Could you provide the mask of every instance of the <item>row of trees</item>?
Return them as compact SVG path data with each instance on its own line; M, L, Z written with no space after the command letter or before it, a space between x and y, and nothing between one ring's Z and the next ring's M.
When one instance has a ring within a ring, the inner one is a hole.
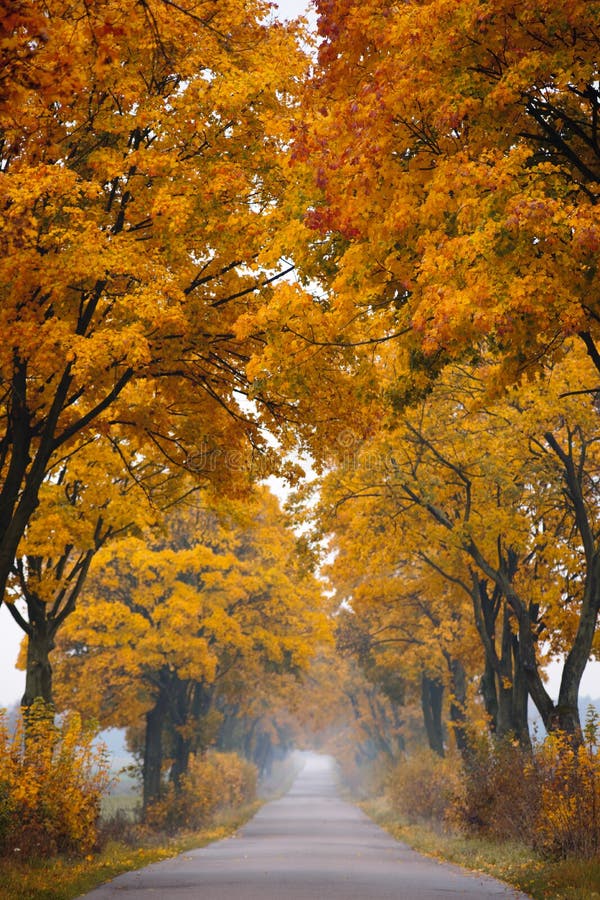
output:
M299 76L306 66L298 29L274 21L268 3L199 3L162 0L99 3L26 0L1 4L3 93L0 105L0 322L0 597L26 636L24 707L38 700L94 716L104 725L126 726L143 762L145 807L159 798L165 767L177 788L193 755L214 743L245 752L264 768L278 745L287 741L286 704L327 629L311 559L297 543L273 497L255 483L272 473L295 475L295 467L283 459L295 417L292 402L252 385L247 366L267 340L259 317L280 278L292 269L279 244L290 189L285 136ZM282 712L272 725L265 708L279 703Z
M442 693L450 695L449 715L458 746L467 747L470 723L487 720L493 733L501 737L511 734L524 744L529 744L528 697L533 700L545 728L580 735L579 690L584 667L597 650L599 524L597 409L592 395L579 393L582 383L594 384L596 376L590 361L572 344L559 365L492 401L486 394L480 368L450 366L425 399L404 414L401 422L357 444L349 458L326 477L321 502L321 522L332 534L336 557L329 572L340 602L347 607L340 636L346 648L365 664L393 672L422 693L425 722L431 748L443 754ZM549 696L543 671L549 658L565 657L558 698ZM487 716L477 707L479 693Z
M144 806L159 798L164 760L169 759L169 780L177 788L188 767L191 754L203 754L214 742L227 749L241 751L265 770L275 749L286 742L284 710L298 675L306 670L319 644L327 640L329 628L319 586L279 508L276 498L263 488L252 500L208 503L206 497L175 508L157 533L121 539L100 553L78 606L63 629L55 655L58 679L56 697L61 707L75 708L107 727L126 727L143 763Z
M324 291L309 304L298 295L283 329L300 368L293 381L316 393L324 372L331 373L325 391L337 397L335 424L329 418L317 436L331 471L324 480L319 532L330 532L337 557L329 572L344 610L339 639L373 677L400 672L414 695L421 694L430 744L442 750L441 708L460 746L476 722L528 744L527 703L531 697L546 728L581 736L577 697L584 667L597 651L596 631L599 608L597 474L598 407L597 199L600 180L598 130L598 52L600 7L597 3L557 4L554 0L471 2L360 3L334 0L317 4L320 45L312 77L306 83L294 147L299 170L312 166L319 190L305 219L309 250L297 251L309 278L321 277ZM555 655L565 659L558 699L551 698L544 681L544 664ZM273 368L273 351L266 348L264 369Z
M527 700L531 696L546 727L579 734L577 699L583 668L594 653L598 611L597 380L600 364L597 297L598 70L599 3L429 0L402 4L332 0L317 3L320 45L311 58L300 27L278 24L262 2L78 2L23 0L2 9L4 95L0 105L0 322L0 594L28 638L26 702L53 698L51 652L57 657L59 703L81 706L108 724L126 724L144 753L146 803L157 797L164 755L177 785L190 756L220 730L222 743L268 746L260 719L269 702L279 706L283 723L298 704L292 684L325 634L325 602L312 573L314 559L290 533L269 495L252 485L270 472L298 476L288 451L308 450L324 475L318 534L330 533L337 556L328 573L334 589L340 647L361 662L367 681L346 660L334 662L346 683L345 704L369 730L364 746L402 747L400 707L408 685L420 694L431 747L444 751L444 714L460 747L475 722L528 743ZM566 657L559 699L555 702L544 685L544 662L555 653Z

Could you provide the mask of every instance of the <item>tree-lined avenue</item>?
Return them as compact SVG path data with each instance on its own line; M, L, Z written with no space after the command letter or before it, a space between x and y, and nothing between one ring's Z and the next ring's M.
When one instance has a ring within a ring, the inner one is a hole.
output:
M122 876L87 895L94 900L110 900L122 896L132 900L159 896L173 900L356 900L438 900L442 898L526 898L491 878L427 859L385 833L355 806L337 796L333 761L329 757L308 755L304 767L286 796L267 804L236 836Z

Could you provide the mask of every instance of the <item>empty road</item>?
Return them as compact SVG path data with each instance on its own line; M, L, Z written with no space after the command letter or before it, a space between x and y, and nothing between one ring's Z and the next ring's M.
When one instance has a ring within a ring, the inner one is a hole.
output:
M493 879L425 858L388 835L357 808L337 796L332 761L326 757L310 756L289 792L282 798L268 803L235 836L119 877L86 895L94 900L275 900L448 900L452 898L470 898L476 900L525 897Z

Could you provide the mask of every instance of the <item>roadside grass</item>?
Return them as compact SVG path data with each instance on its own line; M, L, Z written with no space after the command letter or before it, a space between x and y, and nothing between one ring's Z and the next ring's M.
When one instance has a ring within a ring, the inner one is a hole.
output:
M121 874L205 845L231 835L256 813L261 804L256 802L242 808L223 813L218 822L207 829L192 833L185 833L171 839L164 837L149 837L133 847L118 841L110 841L101 853L73 859L61 857L50 859L32 860L0 859L0 897L4 900L72 900Z
M359 804L369 816L397 839L406 843L423 854L460 865L472 871L482 872L495 877L537 900L600 900L600 859L590 860L577 859L553 860L542 857L529 848L517 843L501 843L480 837L470 837L456 832L437 830L430 826L409 824L398 817L385 801L379 799Z

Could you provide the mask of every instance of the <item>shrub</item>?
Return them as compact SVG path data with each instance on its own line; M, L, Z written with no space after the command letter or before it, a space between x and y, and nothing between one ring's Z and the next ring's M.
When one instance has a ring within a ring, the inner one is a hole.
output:
M460 786L450 812L451 820L466 830L490 835L495 838L518 840L549 856L563 858L569 856L592 858L600 852L600 766L598 721L596 713L590 712L585 730L585 739L582 745L575 745L571 736L554 732L530 751L508 741L493 741L483 738L471 748L469 756L463 766Z
M502 839L515 839L531 843L531 836L539 816L540 804L540 774L531 751L508 738L496 740L484 735L478 740L473 741L466 759L460 768L459 788L450 809L448 818L462 829Z
M21 857L54 855L58 853L85 854L93 848L97 841L101 799L110 782L105 750L94 745L95 730L83 726L78 714L66 716L56 725L50 709L41 702L37 702L19 722L13 737L9 732L5 711L0 710L0 855L19 853Z
M399 762L390 770L386 785L386 792L393 807L411 823L422 822L438 823L444 820L459 788L457 760L453 757L443 758L428 749L422 749Z
M227 809L238 807L255 799L257 779L257 771L255 766L233 753L212 752L198 757L191 756L188 771L181 779L178 790L170 783L164 796L146 811L145 823L155 829L172 833L180 829L196 829L205 827L213 821L217 813Z
M536 847L554 857L577 856L587 858L596 857L600 851L600 767L598 723L597 714L590 710L585 731L585 742L576 748L565 735L551 735L540 749L535 761L541 777L541 796L540 811L533 837Z
M341 783L345 789L354 799L361 800L381 794L385 788L390 762L388 757L379 756L374 759L359 762L349 754L336 755L337 774Z

